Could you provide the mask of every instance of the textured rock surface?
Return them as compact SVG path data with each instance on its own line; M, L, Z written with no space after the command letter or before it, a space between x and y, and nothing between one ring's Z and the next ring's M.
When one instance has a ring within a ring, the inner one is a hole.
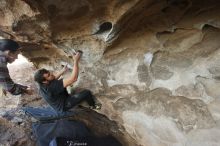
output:
M23 47L23 54L38 67L47 67L51 69L60 69L62 62L73 63L68 53L73 49L79 49L84 52L81 62L80 78L75 86L91 89L103 105L102 113L125 128L126 132L135 139L137 144L147 146L166 146L171 145L186 146L220 146L220 131L219 122L220 118L219 101L220 67L220 42L220 2L216 0L160 0L156 1L150 0L122 0L118 1L114 0L78 0L74 1L48 0L41 1L27 0L0 0L0 20L1 36L8 38L13 38L20 42Z

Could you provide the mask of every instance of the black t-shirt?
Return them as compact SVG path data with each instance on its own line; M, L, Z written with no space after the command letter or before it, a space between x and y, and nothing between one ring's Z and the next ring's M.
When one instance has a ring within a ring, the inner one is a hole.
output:
M53 107L56 111L61 112L65 109L64 108L65 101L68 97L69 95L66 89L67 88L64 88L63 84L63 80L61 80L63 79L59 80L56 79L52 81L47 85L40 85L40 93L42 97L43 95L43 98L47 101L49 105Z

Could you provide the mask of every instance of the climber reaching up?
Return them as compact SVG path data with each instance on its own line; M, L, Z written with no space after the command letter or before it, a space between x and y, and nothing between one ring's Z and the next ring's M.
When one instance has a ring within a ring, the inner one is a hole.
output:
M78 80L79 66L78 64L81 56L81 52L77 52L73 54L72 53L73 61L74 61L73 68L71 75L66 78L62 79L57 79L67 70L65 69L56 75L55 75L51 72L45 69L41 69L36 72L34 77L36 82L39 84L39 88L40 94L47 102L50 106L58 112L61 112L66 111L70 109L83 101L86 101L92 109L100 109L102 105L96 103L92 94L90 90L84 90L73 95L69 94L65 88L69 86Z

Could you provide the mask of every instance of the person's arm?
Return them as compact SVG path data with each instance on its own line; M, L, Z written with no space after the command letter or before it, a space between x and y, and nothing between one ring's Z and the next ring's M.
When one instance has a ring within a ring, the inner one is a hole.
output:
M71 75L68 77L63 79L63 86L66 87L77 81L78 77L79 68L78 64L81 54L82 53L78 52L77 53L73 55L74 62L73 67L73 69Z
M23 92L24 94L33 95L34 90L32 88L28 87L24 89L23 88Z
M25 94L32 95L33 93L33 89L30 88L30 87L14 83L15 82L10 82L12 83L8 83L7 86L9 90L7 91L9 92L13 95Z
M59 79L61 75L62 75L66 72L68 68L67 69L67 65L64 66L64 67L59 73L55 74L55 79Z

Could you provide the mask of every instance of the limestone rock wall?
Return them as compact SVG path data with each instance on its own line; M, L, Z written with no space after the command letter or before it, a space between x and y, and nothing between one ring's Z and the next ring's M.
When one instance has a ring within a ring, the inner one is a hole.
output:
M31 0L0 0L0 20L1 36L9 38L13 38L20 42L23 47L23 54L38 67L46 66L52 69L59 69L62 63L73 63L69 53L72 49L84 51L80 66L80 78L75 86L91 89L103 105L102 114L122 125L131 136L136 140L137 144L147 146L215 146L220 145L220 121L219 97L220 55L220 4L219 0L206 0L202 1L196 0L122 0L118 1L114 0L68 0L64 1L58 0L41 0L37 1Z

